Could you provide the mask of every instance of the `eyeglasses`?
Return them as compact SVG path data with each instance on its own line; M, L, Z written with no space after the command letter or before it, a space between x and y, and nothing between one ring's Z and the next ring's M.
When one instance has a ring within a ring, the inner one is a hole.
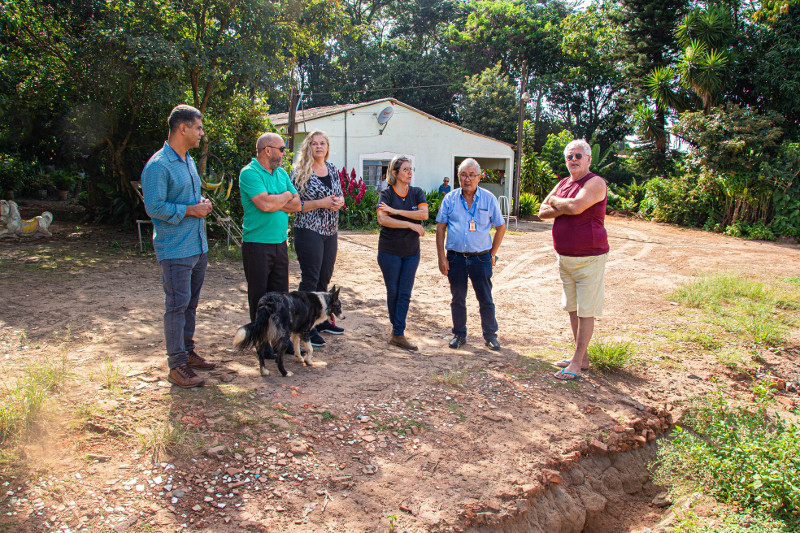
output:
M584 154L580 153L575 153L577 154L569 154L565 156L565 157L567 161L572 161L574 157L574 159L580 160L583 158Z
M265 148L263 149L270 148L276 149L283 153L285 153L286 149L286 147L285 145L278 147L267 145L263 147Z
M465 174L467 173L459 173L459 177L463 180L468 179L466 180L473 179L477 179L480 175L476 173Z
M413 172L415 169L412 167L402 167L398 170L400 171L405 172Z

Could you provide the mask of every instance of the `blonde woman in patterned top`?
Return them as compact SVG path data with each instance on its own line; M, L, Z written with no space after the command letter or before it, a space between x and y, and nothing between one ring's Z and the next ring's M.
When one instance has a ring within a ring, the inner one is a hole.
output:
M322 131L316 130L307 135L301 145L297 159L290 176L300 196L302 205L301 210L296 216L294 224L294 243L301 271L301 280L298 291L327 291L333 273L338 247L338 224L339 210L344 204L344 198L336 167L327 161L330 152L328 135ZM320 336L319 332L342 334L344 330L336 325L332 320L321 323L311 334L311 344L318 347L325 344L325 340Z

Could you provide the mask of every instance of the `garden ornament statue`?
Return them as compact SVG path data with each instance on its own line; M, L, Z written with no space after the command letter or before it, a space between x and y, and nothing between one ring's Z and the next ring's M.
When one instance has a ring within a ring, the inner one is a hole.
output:
M0 200L0 219L7 226L0 231L0 237L5 236L35 236L40 235L49 237L53 235L48 229L53 219L52 213L45 211L40 215L28 220L22 220L17 205L14 201Z

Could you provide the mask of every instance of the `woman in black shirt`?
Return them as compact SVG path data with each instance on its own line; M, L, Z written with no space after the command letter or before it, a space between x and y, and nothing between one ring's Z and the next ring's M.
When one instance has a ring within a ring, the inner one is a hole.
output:
M421 221L428 219L428 207L424 193L420 188L410 186L413 175L413 169L408 157L398 155L393 158L387 170L387 179L389 186L381 192L377 213L377 220L381 227L379 239L377 260L382 272L387 291L387 304L392 325L392 334L388 343L413 351L419 349L405 337L406 319L416 272L420 259L420 251L419 238L426 233Z

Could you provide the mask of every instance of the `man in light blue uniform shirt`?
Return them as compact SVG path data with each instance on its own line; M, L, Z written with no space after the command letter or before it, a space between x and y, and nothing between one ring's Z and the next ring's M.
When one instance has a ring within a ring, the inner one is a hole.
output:
M473 289L479 302L482 331L486 346L495 351L500 350L497 334L498 328L491 291L492 269L496 262L498 249L501 244L506 228L497 198L485 189L478 187L481 171L476 159L468 158L459 165L458 174L461 186L444 197L437 216L436 238L439 269L442 274L448 276L452 295L451 310L454 337L448 345L455 350L466 343L466 307L467 279L471 280ZM497 229L493 238L490 232L492 225Z
M208 247L205 229L205 218L212 210L211 202L201 196L201 182L196 166L188 150L197 147L204 134L200 111L188 105L179 105L173 109L168 120L169 136L163 147L150 158L142 173L142 189L146 211L153 223L153 246L162 271L162 280L165 296L164 328L169 370L168 380L181 387L195 387L205 382L192 369L209 370L216 366L195 353L194 333L197 307L206 269Z

